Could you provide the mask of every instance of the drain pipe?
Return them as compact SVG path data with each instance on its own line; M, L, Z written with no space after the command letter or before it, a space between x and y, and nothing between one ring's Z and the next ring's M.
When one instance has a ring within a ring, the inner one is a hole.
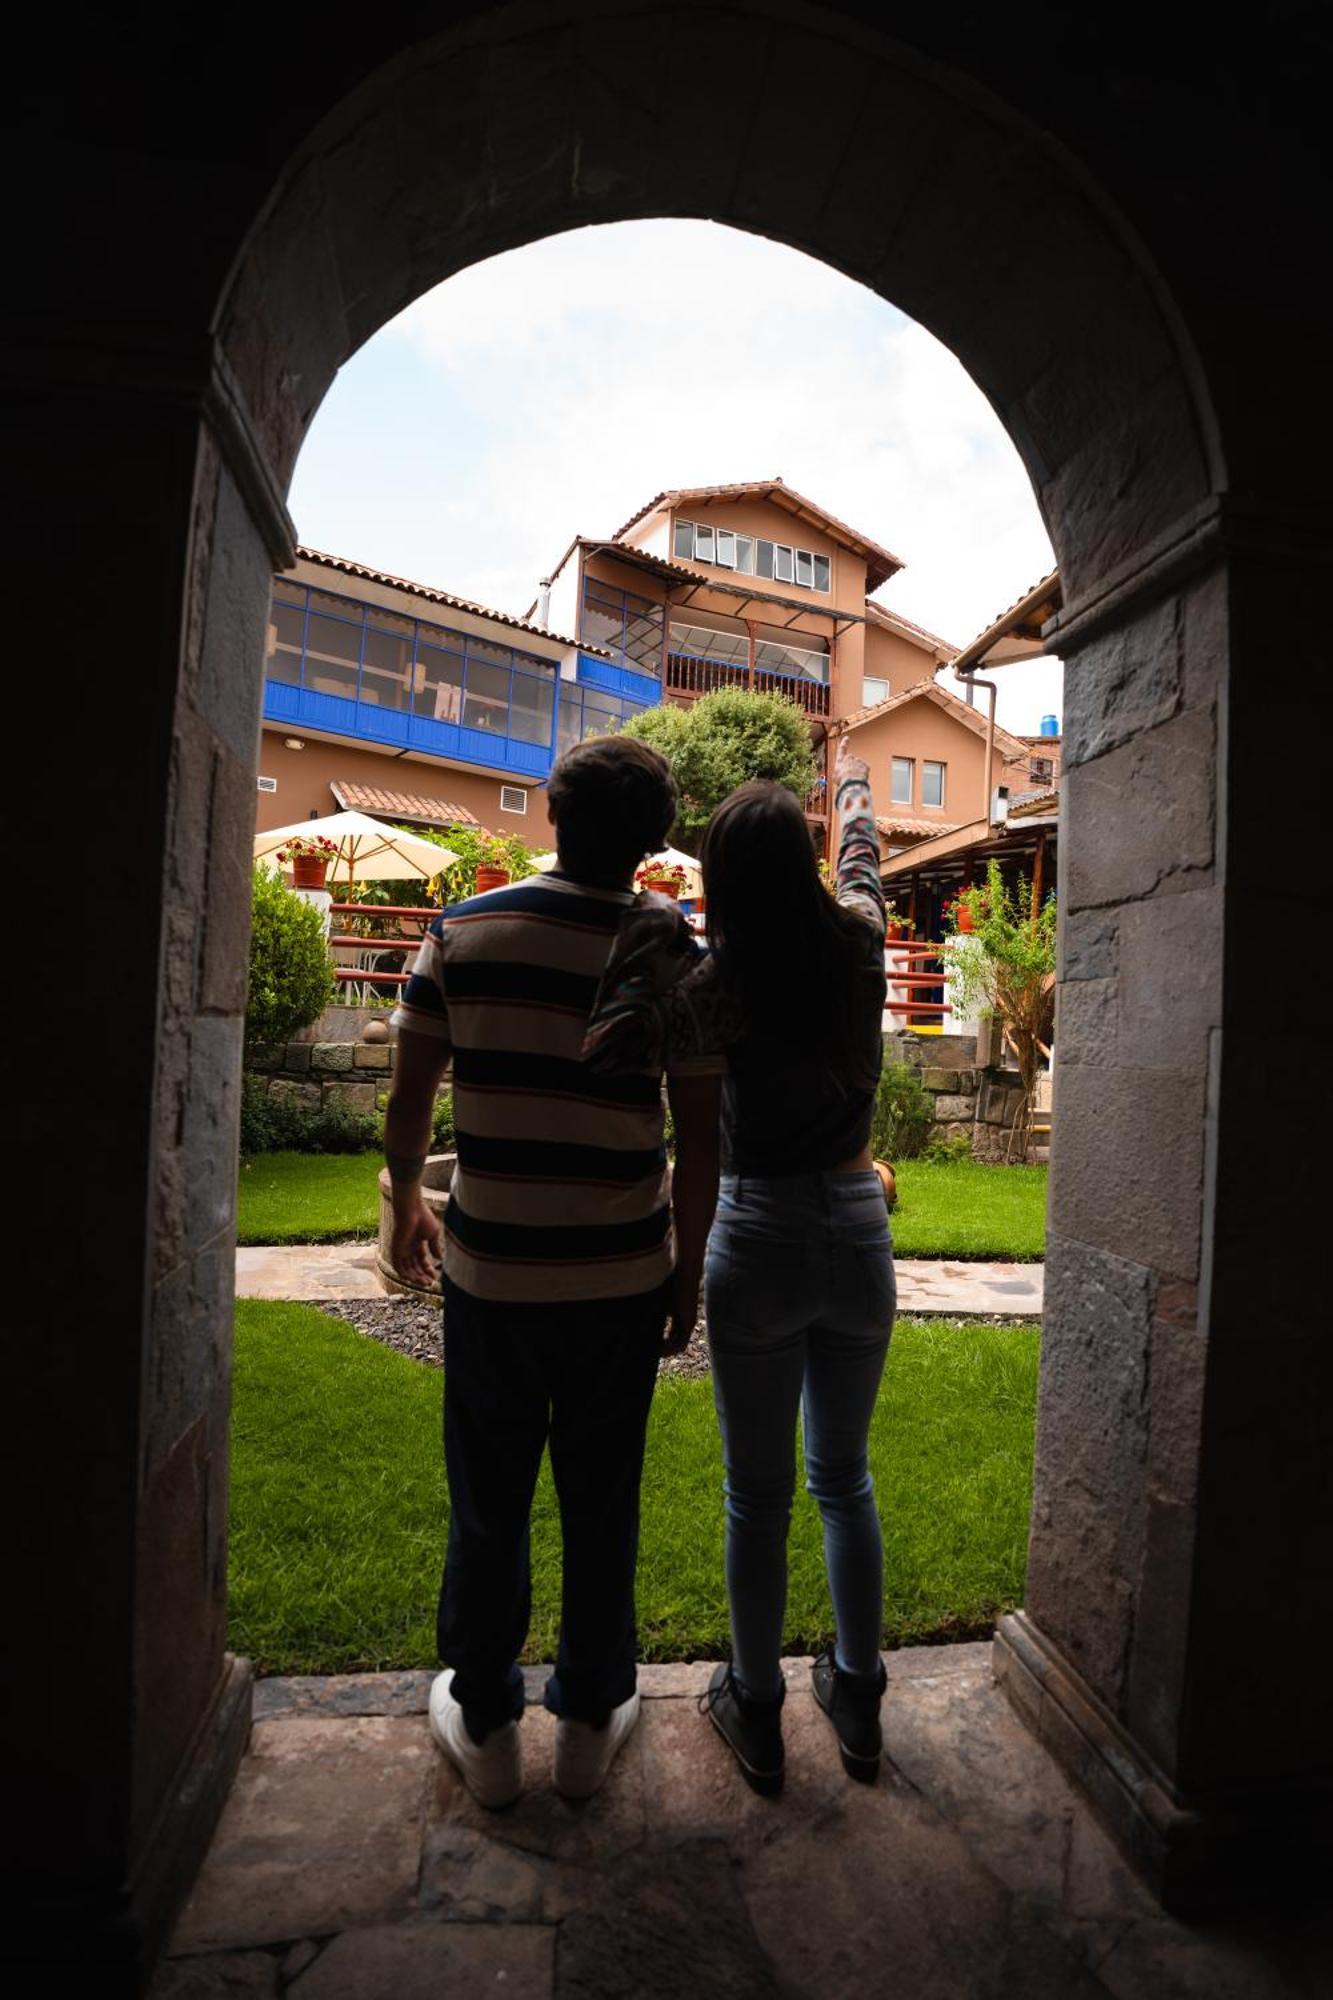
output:
M540 579L534 622L543 629L548 629L549 623L550 601L552 582L550 578Z
M969 705L972 705L972 688L981 688L989 693L983 785L983 807L981 818L990 825L993 790L992 775L998 686L994 682L975 678L975 669L956 670L958 677L963 680L968 691Z

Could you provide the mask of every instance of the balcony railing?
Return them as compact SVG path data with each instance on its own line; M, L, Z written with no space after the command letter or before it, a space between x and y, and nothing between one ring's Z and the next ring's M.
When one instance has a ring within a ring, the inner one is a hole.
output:
M726 687L781 694L813 716L827 716L830 711L830 691L827 683L757 668L752 673L743 665L683 654L667 654L665 690L676 694L703 695Z

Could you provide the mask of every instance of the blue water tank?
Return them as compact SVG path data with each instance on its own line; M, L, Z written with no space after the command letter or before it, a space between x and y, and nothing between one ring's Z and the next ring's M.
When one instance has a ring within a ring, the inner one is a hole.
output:
M1044 737L1058 737L1060 733L1060 726L1058 717L1053 714L1047 714L1042 716L1040 724L1040 735Z

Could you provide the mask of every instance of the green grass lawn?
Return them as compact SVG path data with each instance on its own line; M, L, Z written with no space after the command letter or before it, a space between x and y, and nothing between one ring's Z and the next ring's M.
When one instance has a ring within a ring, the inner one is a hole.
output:
M899 1201L891 1219L895 1250L902 1257L1033 1260L1044 1255L1046 1167L993 1167L971 1162L939 1166L923 1161L905 1161L898 1168ZM243 1244L311 1243L374 1236L377 1228L379 1155L315 1155L281 1152L254 1156L242 1162L239 1183L238 1240Z
M238 1305L233 1429L229 1644L267 1672L332 1672L435 1664L434 1605L448 1512L439 1444L442 1374L396 1354L306 1306L245 1301ZM984 1635L997 1612L1022 1601L1030 1498L1038 1329L935 1322L900 1326L894 1336L871 1438L872 1462L887 1539L887 1645ZM721 1465L709 1381L667 1377L655 1398L644 1484L639 1592L641 1651L645 1659L726 1655L727 1623L722 1573ZM831 1636L816 1509L801 1491L792 1525L787 1644L791 1651L815 1650ZM549 1659L554 1650L559 1586L559 1533L548 1469L543 1469L533 1520L534 1614L526 1658Z
M378 1227L378 1173L384 1162L377 1152L320 1155L276 1151L252 1156L241 1161L238 1188L238 1241L242 1244L314 1243L374 1237Z
M895 1253L905 1258L987 1259L1029 1261L1044 1257L1048 1168L1044 1166L992 1166L972 1161L939 1165L922 1160L908 1160L897 1165L898 1202L890 1217Z

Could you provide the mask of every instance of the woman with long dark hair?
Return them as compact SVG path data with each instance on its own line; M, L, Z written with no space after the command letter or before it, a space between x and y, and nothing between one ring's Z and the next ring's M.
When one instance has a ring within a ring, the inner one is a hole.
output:
M800 804L781 784L758 782L739 787L713 814L701 850L710 952L703 965L681 974L681 959L663 951L648 910L609 974L585 1053L596 1063L648 1060L665 1040L684 1048L726 1047L721 1186L705 1267L706 1315L726 1472L726 1570L733 1658L713 1673L706 1708L754 1789L776 1793L783 1779L781 1644L787 1581L786 1547L795 1482L795 1430L802 1413L807 1487L821 1511L837 1641L813 1665L813 1692L833 1725L848 1775L873 1783L881 1756L883 1557L866 1444L896 1307L887 1207L868 1143L882 1048L884 908L867 766L850 755L843 737L835 775L836 881L833 895L823 883Z

